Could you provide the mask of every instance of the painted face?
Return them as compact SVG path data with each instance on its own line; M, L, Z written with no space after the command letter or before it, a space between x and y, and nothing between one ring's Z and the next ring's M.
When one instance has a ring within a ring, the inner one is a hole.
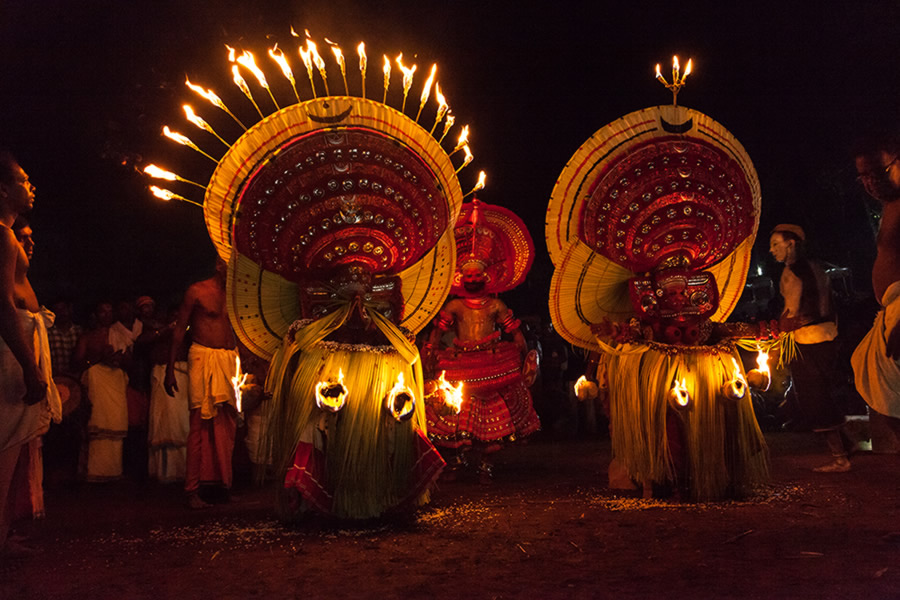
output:
M775 260L780 263L785 263L793 253L795 244L793 240L785 240L780 233L775 233L770 236L770 246L769 250Z
M461 270L463 287L468 293L478 293L483 291L487 282L487 278L483 268L480 264L474 263L470 263L463 266Z
M857 178L867 193L880 202L889 202L900 198L900 166L898 157L884 150L872 155L860 156L856 158Z

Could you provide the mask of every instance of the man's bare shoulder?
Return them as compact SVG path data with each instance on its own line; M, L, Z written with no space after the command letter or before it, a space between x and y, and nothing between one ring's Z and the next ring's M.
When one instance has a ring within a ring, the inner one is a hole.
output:
M12 230L8 227L0 223L0 252L4 253L4 255L17 255L18 243Z

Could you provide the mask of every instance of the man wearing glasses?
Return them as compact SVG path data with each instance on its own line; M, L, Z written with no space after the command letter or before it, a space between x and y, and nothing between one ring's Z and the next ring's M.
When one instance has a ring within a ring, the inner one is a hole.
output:
M872 328L854 352L852 362L857 389L872 409L890 418L885 419L900 442L900 347L900 261L900 159L900 141L896 138L885 138L869 144L857 153L855 161L859 180L866 192L881 203L882 213L877 240L877 253L872 272L872 279L875 295L882 307Z

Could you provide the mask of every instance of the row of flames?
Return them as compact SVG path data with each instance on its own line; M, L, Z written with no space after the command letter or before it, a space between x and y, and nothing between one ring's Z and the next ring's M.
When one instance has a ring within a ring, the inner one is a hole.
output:
M771 373L768 365L769 355L762 348L758 348L756 360L758 368L750 370L745 378L736 359L732 358L734 368L732 378L723 384L722 392L725 397L734 400L742 399L746 394L749 379L751 386L764 392L769 388L771 381ZM675 380L668 394L668 399L672 407L678 409L687 409L691 403L691 397L687 385L687 377ZM578 398L591 398L596 396L596 385L588 380L585 376L581 376L575 383L575 393Z
M276 111L281 109L263 71L257 64L253 53L245 49L239 55L237 50L226 45L234 84L253 105L262 120L265 116L242 73L249 72L266 92ZM433 135L439 124L443 121L443 130L437 142L441 143L457 121L436 80L437 65L433 64L419 96L419 107L414 121L418 122L433 89L437 107L434 121L429 133ZM310 37L307 30L305 44L296 50L306 70L312 91L313 99L317 97L314 69L320 76L326 96L330 95L325 61L319 53L317 45ZM188 88L231 117L244 131L248 129L213 90L196 85L186 79L185 83ZM276 45L268 50L269 57L276 63L284 77L290 82L297 103L301 102L294 73L286 54ZM408 95L412 86L417 65L406 66L401 52L393 59L402 74L402 98L401 112L405 112ZM197 114L189 104L184 104L183 109L187 120L195 126L214 136L228 149L231 145L213 129L209 123ZM464 151L463 163L456 169L457 174L474 159L468 143L469 125L464 125L461 130L456 145L448 154ZM188 137L164 126L163 135L174 142L192 149L218 164L219 160L202 149ZM204 189L203 185L186 179L150 163L144 169L144 173L152 178L188 183ZM347 82L345 57L337 44L325 38L340 70L346 95L350 94ZM361 79L362 98L366 98L366 75L368 61L364 42L360 42L357 49ZM201 206L202 204L163 188L153 185L149 188L155 196L163 200L178 200ZM392 61L387 55L383 55L383 94L382 103L386 104L388 91L391 83ZM485 171L481 171L476 184L464 197L484 188L486 179ZM292 29L291 33L295 38L300 36Z
M753 387L765 392L769 387L771 380L771 374L768 364L769 354L758 347L756 361L758 367L747 372L746 379L737 360L732 356L733 367L732 378L724 383L722 389L722 395L731 400L739 400L745 397L748 387ZM669 392L669 402L675 409L687 409L691 404L692 400L687 385L687 378L683 377L679 380L675 380ZM753 385L748 385L748 378Z

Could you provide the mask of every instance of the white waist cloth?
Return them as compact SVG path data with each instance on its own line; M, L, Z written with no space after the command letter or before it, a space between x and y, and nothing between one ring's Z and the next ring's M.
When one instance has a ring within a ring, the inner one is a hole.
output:
M29 406L22 402L26 392L23 373L20 365L4 341L0 337L0 451L19 445L44 433L49 426L50 417L58 423L61 419L61 403L58 391L52 379L47 329L54 321L53 313L43 308L38 314L21 309L17 310L26 342L33 348L39 373L48 386L45 399L37 404Z
M883 309L878 313L872 328L856 348L851 359L857 390L871 408L884 415L900 418L900 362L890 359L886 353L886 342L890 333L900 320L900 280L887 288L881 302Z
M194 342L189 348L188 361L190 409L200 408L202 418L211 419L217 415L217 404L227 403L236 407L235 394L231 379L236 373L237 358L238 354L236 350L219 348L210 348Z
M113 438L124 438L128 429L128 413L126 393L128 377L124 370L102 364L94 364L82 375L82 380L87 389L88 397L92 406L91 414L88 425L92 435Z

